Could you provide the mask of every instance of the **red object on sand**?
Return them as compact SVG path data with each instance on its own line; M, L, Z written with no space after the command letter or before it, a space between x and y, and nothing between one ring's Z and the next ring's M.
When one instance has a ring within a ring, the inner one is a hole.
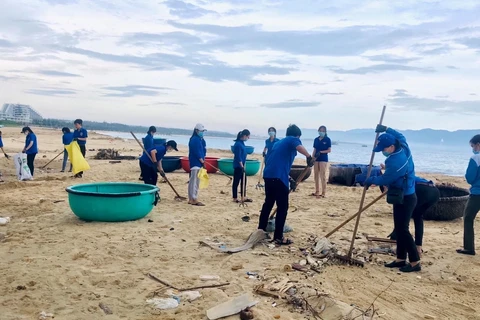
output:
M221 159L217 157L207 157L205 158L207 173L215 173L218 171L217 170L213 168L218 168L218 159ZM190 173L190 166L188 157L183 157L181 158L180 159L182 168L185 172Z

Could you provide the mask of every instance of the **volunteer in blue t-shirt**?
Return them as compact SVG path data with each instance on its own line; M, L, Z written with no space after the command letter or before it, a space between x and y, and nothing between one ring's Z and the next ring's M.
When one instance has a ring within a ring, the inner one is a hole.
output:
M80 148L83 157L85 158L86 154L86 145L88 137L88 133L86 129L83 128L83 120L81 119L76 119L74 122L75 129L73 135L73 140L77 142ZM83 171L78 173L74 176L77 178L82 178L83 176Z
M191 137L189 141L189 160L190 174L188 188L188 196L189 200L188 203L195 206L205 206L202 202L198 201L198 194L200 179L198 178L198 174L201 168L205 168L206 148L206 143L204 139L204 134L207 130L205 128L202 124L198 123L195 127Z
M139 160L139 163L142 177L145 184L156 185L158 180L157 169L162 177L165 177L165 173L162 166L162 160L166 153L173 150L178 151L176 142L170 139L165 145L159 146L154 146L147 150L147 153L143 153Z
M310 194L313 196L320 197L325 197L327 184L327 180L326 175L328 167L328 155L331 151L331 141L327 134L327 130L326 126L321 125L318 130L318 137L314 140L312 157L315 158L314 172L315 188L315 193ZM322 191L320 194L320 181L322 187Z
M393 204L393 210L394 226L397 238L396 260L384 265L388 268L398 268L402 272L417 272L421 270L420 258L413 238L409 230L409 223L417 203L417 197L415 193L415 174L413 158L409 147L405 137L400 133L391 128L378 124L375 131L376 133L384 133L379 136L374 152L381 152L386 157L385 164L385 174L374 177L370 177L364 182L367 187L374 185L388 187L387 196L387 203ZM408 254L409 264L406 263Z
M291 167L298 151L307 158L307 166L314 166L314 160L302 145L300 138L302 133L299 127L295 125L290 125L287 129L285 138L277 142L270 153L264 169L263 175L265 183L265 201L262 207L258 229L266 231L271 210L276 202L277 208L277 212L275 221L274 242L278 245L289 245L294 242L289 239L284 239L283 234L286 218L288 213L290 188L289 187L289 175Z
M9 155L5 152L3 147L4 147L2 139L2 133L0 130L0 148L2 151L4 155L7 159L9 159Z
M22 152L27 154L27 164L30 170L32 177L34 176L34 164L35 158L38 152L37 138L31 128L27 126L28 127L23 127L21 133L25 134L26 136L25 146Z
M68 160L68 153L65 147L69 145L70 145L73 140L73 134L68 127L63 127L62 130L63 135L62 138L62 142L64 146L64 154L61 172L65 172L66 165ZM73 166L72 168L72 164L70 164L70 167L69 172L72 172Z
M144 137L143 141L144 149L147 150L148 150L154 146L154 135L156 132L156 127L154 126L150 126L146 136ZM140 174L139 180L142 180L143 182L143 178Z
M467 182L471 185L469 198L466 206L464 210L464 232L463 249L457 249L457 252L461 254L471 255L475 255L474 221L480 209L480 134L473 137L470 141L470 146L471 144L473 154L469 161L465 176Z
M268 132L269 138L265 140L265 146L263 152L264 161L266 161L268 157L268 156L272 149L275 143L279 141L279 140L276 136L276 130L274 127L270 127L268 130Z
M247 128L238 133L233 149L234 157L233 161L234 175L232 187L232 193L233 201L237 203L252 202L252 199L245 198L246 192L246 187L247 179L245 174L245 167L247 155L245 145L245 141L249 140L250 132ZM241 200L238 199L238 187L240 183L241 196Z

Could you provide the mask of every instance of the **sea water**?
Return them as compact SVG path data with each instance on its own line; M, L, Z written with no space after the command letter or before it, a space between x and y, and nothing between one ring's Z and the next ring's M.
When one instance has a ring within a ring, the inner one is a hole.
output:
M416 172L435 173L453 176L463 176L471 156L471 149L468 143L461 146L446 146L442 144L434 145L416 144L412 143L410 145L415 164ZM329 161L336 163L367 164L369 163L373 146L372 142L363 144L340 142L336 145L332 145L332 151L329 155ZM229 150L234 143L233 138L217 137L209 137L208 134L205 138L208 149ZM265 139L252 138L247 141L246 145L254 147L257 154L262 154L265 144ZM174 140L180 145L187 145L191 136L175 135L161 137L170 140ZM113 137L128 139L133 139L130 133L122 132L97 132ZM303 144L310 153L313 151L313 143L314 139L301 139ZM374 164L379 164L383 162L385 158L381 153L376 153ZM146 133L136 133L137 138L140 140ZM299 155L298 158L303 158L303 155ZM331 137L332 141L336 138Z

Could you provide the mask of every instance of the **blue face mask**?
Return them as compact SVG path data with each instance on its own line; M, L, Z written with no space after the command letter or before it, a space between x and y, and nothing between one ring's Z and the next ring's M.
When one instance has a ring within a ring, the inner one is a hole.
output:
M268 133L270 137L273 137L277 134L273 131L271 131Z
M476 150L472 148L472 150L473 154L478 155L476 154L480 154L480 151L476 151Z
M318 134L320 138L321 136L321 138L325 137L326 133L324 132L320 132L319 130Z
M199 137L203 138L204 134L204 132L200 131L199 130L198 135Z
M384 151L382 151L382 154L386 157L390 156L391 153Z

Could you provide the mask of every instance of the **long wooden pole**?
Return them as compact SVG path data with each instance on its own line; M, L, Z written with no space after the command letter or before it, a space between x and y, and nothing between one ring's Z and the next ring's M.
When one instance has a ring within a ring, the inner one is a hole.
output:
M360 220L361 216L361 213L364 203L367 190L367 185L364 185L363 191L360 203L359 208L360 213L358 214L355 226L353 233L349 251L348 253L348 257L351 258L353 253L354 245L357 233ZM372 150L370 161L366 178L368 179L370 176L374 159L376 153ZM383 106L383 107L380 119L379 124L382 124L383 122L384 117L386 109L386 106ZM379 133L377 133L374 141L373 148L375 148L379 135Z

